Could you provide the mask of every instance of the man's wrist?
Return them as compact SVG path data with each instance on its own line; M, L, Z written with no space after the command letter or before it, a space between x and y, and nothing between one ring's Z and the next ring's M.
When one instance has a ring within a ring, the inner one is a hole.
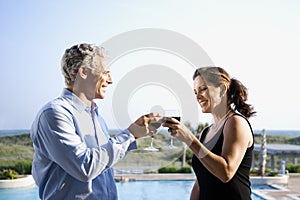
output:
M136 138L132 132L131 132L129 128L128 127L125 131L129 134L132 139L135 140L137 139L137 136Z

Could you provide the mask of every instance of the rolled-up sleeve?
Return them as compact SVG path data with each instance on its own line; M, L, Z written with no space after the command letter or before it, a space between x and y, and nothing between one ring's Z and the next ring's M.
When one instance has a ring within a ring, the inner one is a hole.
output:
M131 150L137 149L136 141L133 135L126 129L122 131L116 135L112 137L109 137L108 128L104 120L101 115L98 115L98 119L100 124L103 131L109 138L109 144L110 142L112 146L113 144L113 155L110 155L115 158L117 159L113 161L112 165L119 161L121 159L123 159L126 154Z

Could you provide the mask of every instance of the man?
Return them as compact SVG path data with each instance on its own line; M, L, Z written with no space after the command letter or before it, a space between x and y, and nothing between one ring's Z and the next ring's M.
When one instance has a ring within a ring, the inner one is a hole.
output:
M152 120L156 120L155 115L151 114L140 117L137 121L129 126L128 129L113 137L109 137L104 120L99 116L97 106L93 101L94 97L104 99L107 86L112 82L108 67L102 65L104 57L102 49L92 44L79 44L73 46L65 51L61 63L66 85L61 96L45 105L38 114L31 128L31 137L33 141L34 151L35 149L32 168L32 174L39 189L39 195L41 199L69 200L80 199L117 199L117 192L113 173L112 166L123 158L129 150L136 148L135 138L144 137L156 129L148 123Z

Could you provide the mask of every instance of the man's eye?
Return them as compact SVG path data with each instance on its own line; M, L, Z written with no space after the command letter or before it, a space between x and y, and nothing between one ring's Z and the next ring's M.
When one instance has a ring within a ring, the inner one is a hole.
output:
M203 92L208 88L206 87L202 87L204 88L199 88L200 93L201 92Z

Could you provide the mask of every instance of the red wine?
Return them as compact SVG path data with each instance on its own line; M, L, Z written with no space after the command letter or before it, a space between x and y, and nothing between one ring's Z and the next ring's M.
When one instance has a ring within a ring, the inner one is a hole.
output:
M179 121L181 120L181 117L179 116L174 116L170 117L173 118ZM166 123L174 124L173 123L172 121L168 121L167 119Z
M181 117L179 116L175 116L177 117L173 116L171 117L179 121L181 120Z

